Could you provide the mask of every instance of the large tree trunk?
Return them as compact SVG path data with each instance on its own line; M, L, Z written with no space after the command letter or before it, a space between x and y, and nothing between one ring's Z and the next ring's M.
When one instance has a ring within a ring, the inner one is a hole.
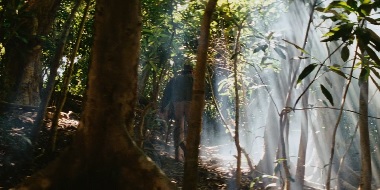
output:
M141 29L140 4L138 0L125 1L121 0L110 1L104 0L97 0L96 5L95 28L95 38L89 77L89 87L87 93L87 102L80 123L78 133L71 147L55 162L26 181L20 188L35 189L138 189L142 190L151 189L173 189L173 186L156 165L144 155L142 151L138 149L126 130L126 125L132 125L134 109L137 95L137 69L140 43Z
M184 190L192 190L197 189L198 171L198 158L199 152L200 136L202 125L202 117L205 101L205 78L207 58L209 39L210 25L212 17L217 1L218 0L209 0L204 15L202 22L201 28L201 32L197 54L197 60L194 79L192 100L190 110L190 116L188 128L188 133L186 141L187 143L187 153L185 161L184 172L184 185L183 183Z
M12 35L5 45L6 52L5 59L5 77L2 84L6 92L4 95L7 101L23 105L29 105L38 106L40 102L40 89L42 85L42 67L40 59L42 48L42 41L39 37L47 35L51 28L55 15L60 4L61 0L31 0L24 5L25 9L18 14L18 19L13 19L22 24L16 25L13 29L18 35Z

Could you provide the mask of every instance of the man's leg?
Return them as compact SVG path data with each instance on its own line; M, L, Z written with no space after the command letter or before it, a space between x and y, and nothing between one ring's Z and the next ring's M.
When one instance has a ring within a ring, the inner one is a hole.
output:
M173 134L174 143L175 153L175 160L179 162L180 156L182 153L182 151L180 149L180 144L184 139L184 116L183 103L181 102L174 102L175 120L175 126Z

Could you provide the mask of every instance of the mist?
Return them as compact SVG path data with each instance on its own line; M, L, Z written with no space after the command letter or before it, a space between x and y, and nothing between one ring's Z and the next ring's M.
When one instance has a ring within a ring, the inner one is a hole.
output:
M322 21L320 12L313 12L309 32L307 30L313 5L299 1L293 1L288 8L281 13L274 24L265 26L258 20L251 21L259 31L265 31L273 36L276 41L269 44L269 55L261 51L252 54L253 49L263 43L260 39L242 38L243 47L240 61L241 85L242 97L240 101L242 118L240 122L240 142L256 169L265 174L282 178L276 168L279 143L279 129L281 121L281 114L285 110L289 129L286 151L291 177L295 179L297 165L300 146L301 128L306 130L307 144L305 166L305 185L318 189L325 189L326 175L329 162L333 130L337 120L346 80L332 71L322 70L317 76L317 80L306 90L315 72L313 72L299 84L294 81L305 67L313 63L326 63L326 65L343 64L339 47L340 42L330 43L321 42L323 35L334 24ZM335 153L333 161L331 183L332 187L348 188L357 189L360 179L360 158L359 135L357 130L359 103L359 87L357 79L353 79L347 95L343 113L336 136ZM222 134L218 136L205 132L209 127L205 121L202 146L208 145L205 139L211 139L213 145L221 149L210 154L210 148L202 149L201 158L207 160L219 158L223 170L233 172L232 168L236 166L236 149L234 142L225 125L221 124L218 126ZM222 69L226 63L231 62L225 55L223 59L217 59L214 64L216 76L214 82L217 101L220 105L223 116L231 129L234 129L234 104L231 91L233 86L227 84L226 80L232 80L231 73ZM379 164L379 152L375 137L379 135L379 120L375 118L369 118L369 129L373 134L371 139L373 184L380 187ZM380 97L376 86L370 81L369 88L369 115L376 117L380 114L376 108ZM333 97L334 105L321 93L320 85L326 87ZM286 58L282 58L273 48L280 45L287 48L282 49ZM263 65L262 56L270 56L271 62ZM303 47L305 42L304 50L310 55L303 54L293 44ZM243 170L249 171L246 159L243 155ZM357 78L361 70L355 69L353 76ZM345 65L349 67L353 63L351 58ZM341 69L345 73L349 73L349 69ZM281 180L273 180L278 186ZM329 2L318 5L325 7ZM341 158L345 158L340 166ZM337 181L338 171L340 182ZM294 186L296 190L302 188ZM247 32L246 36L252 35Z

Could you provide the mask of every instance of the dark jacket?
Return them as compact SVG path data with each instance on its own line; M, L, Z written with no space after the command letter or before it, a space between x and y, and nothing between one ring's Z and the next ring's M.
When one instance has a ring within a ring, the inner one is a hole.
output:
M187 101L191 101L192 99L192 95L193 77L191 73L182 73L182 74L175 77L170 80L167 84L164 90L160 108L162 112L171 102Z

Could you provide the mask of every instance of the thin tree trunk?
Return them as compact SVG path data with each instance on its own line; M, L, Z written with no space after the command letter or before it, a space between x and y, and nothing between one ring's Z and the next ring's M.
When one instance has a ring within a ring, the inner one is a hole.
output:
M187 153L185 161L184 172L184 182L183 186L184 190L192 190L197 189L198 177L198 161L200 138L200 134L202 126L202 117L205 101L205 76L206 70L207 56L209 41L210 29L210 25L213 13L216 6L217 0L209 0L203 18L201 26L201 32L197 54L197 60L194 79L192 100L190 110L190 115L188 129L188 133L186 141L187 143L186 147Z
M356 63L356 57L358 54L358 47L357 45L355 52L354 58L350 72L350 73L346 82L346 84L343 90L342 95L340 109L338 117L333 130L331 146L330 151L330 156L327 170L326 183L325 185L327 190L330 190L331 186L331 174L333 165L333 161L335 152L335 147L337 130L339 126L343 114L343 110L346 100L346 99L348 92L349 86L350 86L353 74L354 67Z
M279 163L282 162L282 165L285 173L285 177L284 182L285 180L284 187L286 190L290 190L291 188L291 180L290 182L291 176L290 171L289 171L287 155L286 146L284 135L287 118L288 110L284 109L281 113L280 118L280 146L279 150L281 157Z
M51 152L54 152L56 147L57 132L59 117L67 98L67 94L69 89L69 85L71 80L72 73L74 68L74 63L77 52L78 51L81 39L88 13L88 12L90 5L90 0L86 0L86 7L85 7L81 22L79 27L78 34L74 47L69 60L69 65L66 70L65 73L63 83L63 87L61 91L59 100L58 101L52 122L51 129L51 141L50 139L51 147ZM77 1L77 5L78 5L82 2L81 1Z
M43 124L43 122L46 110L53 91L54 90L55 80L57 73L63 54L68 35L69 36L71 23L74 18L77 11L82 0L77 0L73 8L69 17L66 22L64 27L60 38L58 42L57 48L55 52L54 56L50 63L50 73L46 86L45 92L42 97L43 97L41 102L39 108L38 114L36 120L36 126L34 131L33 132L33 143L37 138L38 134ZM55 130L57 129L53 129L53 131Z
M306 158L308 143L308 116L307 110L303 110L304 117L301 122L301 134L299 146L298 156L296 172L296 185L297 183L299 189L302 189L304 186L305 166L306 162ZM302 101L303 107L307 107L308 98L308 94L305 94L305 95Z
M236 188L240 190L241 182L241 158L242 154L240 144L240 99L239 95L238 74L238 54L240 50L240 43L239 43L241 31L241 27L239 25L238 27L238 31L235 44L234 57L233 68L234 66L234 75L235 105L235 133L234 138L237 154L237 158L236 156L237 162L235 178Z
M361 170L361 176L359 188L361 190L367 190L371 189L372 172L371 171L371 160L370 141L368 121L368 79L364 79L360 85L360 89L359 110L360 114L358 123L359 125L360 140ZM366 68L361 68L364 69Z

